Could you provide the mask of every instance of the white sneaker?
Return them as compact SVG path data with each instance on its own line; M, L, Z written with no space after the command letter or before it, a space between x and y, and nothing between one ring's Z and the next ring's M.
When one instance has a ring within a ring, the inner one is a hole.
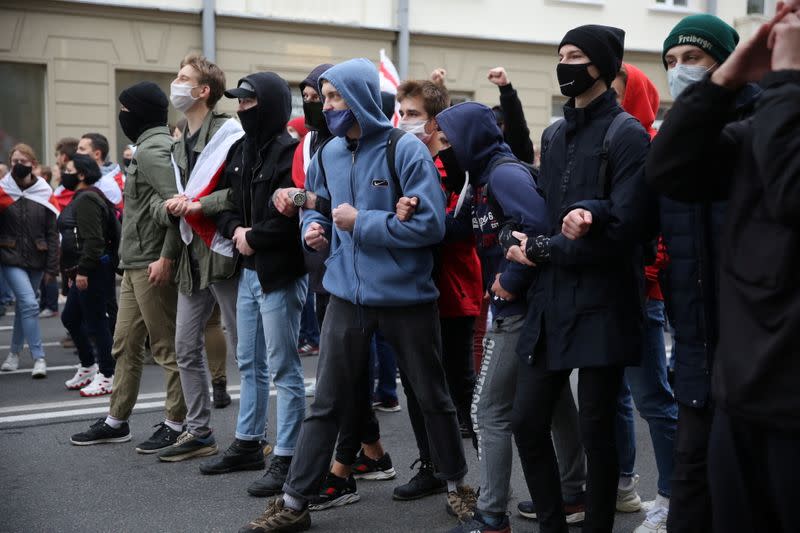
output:
M83 367L79 366L74 376L65 382L66 388L70 390L78 390L90 384L98 371L98 366L94 364L89 367Z
M305 388L305 396L308 397L314 397L316 393L316 383L311 383L313 384L306 385Z
M113 376L109 377L105 377L102 373L98 372L94 375L92 382L80 390L80 395L83 397L93 397L111 394L113 390Z
M46 362L44 358L39 358L34 360L34 364L32 372L32 378L36 379L45 378L47 375L47 369Z
M39 317L40 318L50 318L54 317L58 315L58 312L50 310L51 309L45 309L40 312Z
M6 359L0 368L0 371L16 371L19 366L19 356L13 353L9 353Z
M637 473L632 479L632 483L630 489L617 489L616 509L618 512L629 513L639 512L642 508L642 502L640 497L637 492L636 488L638 485L640 477Z
M655 506L647 515L645 520L633 533L667 533L667 523L668 509L662 506Z

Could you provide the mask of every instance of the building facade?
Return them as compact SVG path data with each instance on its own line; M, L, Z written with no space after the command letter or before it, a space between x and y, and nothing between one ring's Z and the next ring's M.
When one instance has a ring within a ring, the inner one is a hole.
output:
M19 140L33 144L43 162L53 162L53 147L59 138L95 131L107 135L113 147L111 157L117 159L127 141L117 126L118 94L124 88L143 79L155 81L167 92L182 58L189 52L202 51L201 0L110 0L76 1L42 0L0 0L0 80L0 160L6 160L9 147ZM687 14L712 11L747 35L774 9L774 0L409 0L409 78L426 78L434 68L445 67L448 87L457 99L473 99L493 106L498 100L497 88L487 81L488 69L502 64L519 92L535 143L558 110L562 100L555 80L556 46L565 31L580 24L595 23L619 26L627 31L625 60L642 68L660 87L665 107L670 104L660 55L661 43L671 27ZM301 112L298 84L314 65L361 56L377 60L380 48L394 56L398 38L397 0L349 0L343 3L320 0L215 0L215 61L225 70L229 87L245 74L260 70L276 71L293 85L297 113ZM232 113L235 103L223 100L218 108ZM170 119L175 121L179 115L171 109Z

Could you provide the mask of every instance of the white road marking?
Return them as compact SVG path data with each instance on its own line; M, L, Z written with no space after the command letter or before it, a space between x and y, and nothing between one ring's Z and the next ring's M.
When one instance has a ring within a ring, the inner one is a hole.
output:
M63 366L48 366L47 369L48 372L55 372L69 370L73 371L77 370L77 365L65 365ZM0 376L5 375L13 375L18 374L31 373L32 368L23 368L13 371L4 371L0 372Z
M54 347L61 346L61 343L58 341L55 341L51 342L44 342L42 343L43 347ZM10 349L10 345L0 345L0 350L6 350Z

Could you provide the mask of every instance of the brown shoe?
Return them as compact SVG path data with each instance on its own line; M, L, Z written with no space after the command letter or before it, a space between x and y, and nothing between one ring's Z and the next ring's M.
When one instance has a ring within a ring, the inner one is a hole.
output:
M310 529L311 523L310 516L308 508L301 511L297 511L284 507L284 502L282 498L275 498L268 501L267 507L263 514L240 529L238 533L285 533L305 531Z
M459 522L467 522L473 517L477 504L477 496L474 490L468 484L457 487L456 491L452 491L448 492L446 509L449 514L458 518Z

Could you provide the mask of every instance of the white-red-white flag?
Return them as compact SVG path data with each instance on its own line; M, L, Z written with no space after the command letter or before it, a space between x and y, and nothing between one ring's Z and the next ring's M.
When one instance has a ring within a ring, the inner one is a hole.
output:
M384 49L380 49L380 66L379 70L380 84L380 88L382 92L387 92L396 95L400 81L398 72L390 58L386 54ZM399 113L400 104L395 100L395 110L391 120L393 126L397 127L400 118Z

